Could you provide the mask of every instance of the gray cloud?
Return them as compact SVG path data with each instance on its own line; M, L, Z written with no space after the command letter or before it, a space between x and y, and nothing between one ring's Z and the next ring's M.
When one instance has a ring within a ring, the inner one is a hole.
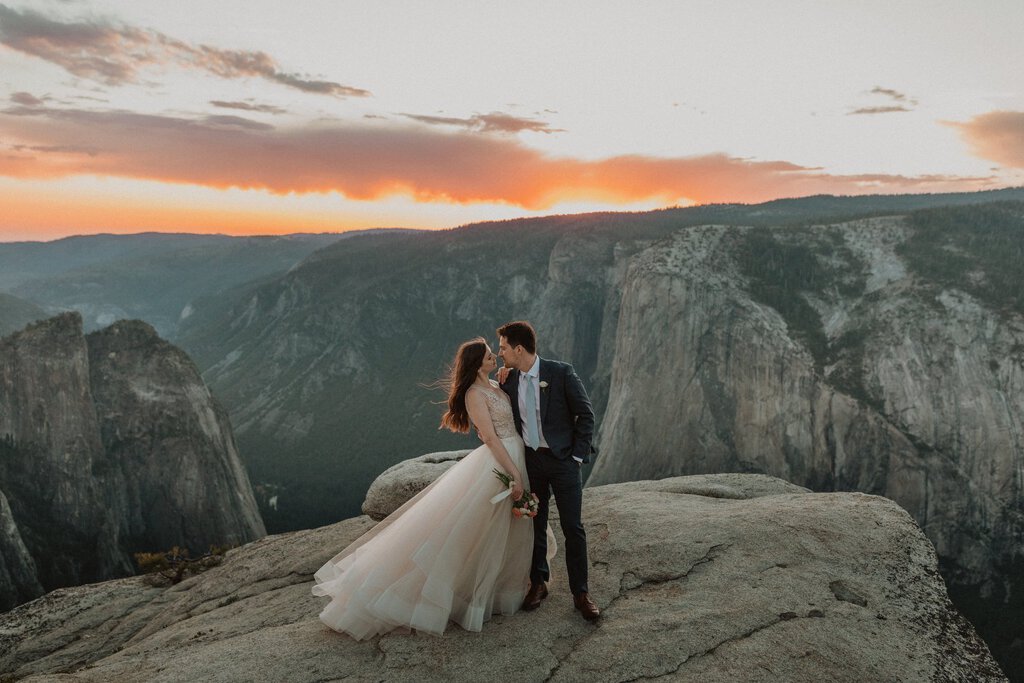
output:
M918 100L892 88L885 88L881 86L876 86L866 93L873 96L881 96L889 100L892 104L865 106L851 108L847 115L870 115L896 113L912 111L917 106Z
M99 154L99 150L94 147L75 145L11 145L10 149L19 152L28 151L46 153L75 154L82 154L93 157Z
M30 107L44 105L45 100L34 96L27 92L14 92L10 97L11 101L17 104Z
M224 50L205 45L193 46L155 31L97 21L85 22L61 22L30 10L20 12L0 3L0 43L20 52L57 64L73 75L115 85L138 82L140 68L171 65L202 70L226 79L257 77L305 92L342 97L363 97L371 95L369 91L329 81L307 79L294 74L281 71L272 57L261 51Z
M109 103L108 99L90 96L82 95L72 95L70 99L74 99L86 101L90 101L104 103Z
M212 125L236 127L251 130L273 130L274 126L268 124L237 116L229 115L211 115L204 118L204 122Z
M347 97L366 97L372 95L369 91L328 81L302 79L298 75L275 72L267 77L281 84L307 92Z
M209 103L215 107L273 114L283 114L287 113L285 109L273 105L265 104L256 104L247 102L231 101L213 100Z
M900 112L908 112L913 110L903 106L895 105L893 106L886 106L864 107L848 112L848 115L861 115L880 114Z
M868 93L873 94L878 94L886 96L898 102L903 102L908 100L908 96L893 89L885 88L880 86L876 86Z
M464 126L468 127L468 119L463 119L451 117L445 117L426 115L402 114L402 116L425 123L433 125L447 125Z
M469 118L447 117L426 115L402 114L402 116L424 123L435 125L451 125L486 133L517 133L523 131L550 133L565 132L564 129L551 128L546 122L497 112L486 114L476 114Z

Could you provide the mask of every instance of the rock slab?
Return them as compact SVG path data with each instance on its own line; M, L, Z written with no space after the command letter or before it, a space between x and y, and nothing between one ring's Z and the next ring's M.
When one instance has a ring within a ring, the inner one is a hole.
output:
M555 558L550 596L537 611L495 617L477 634L451 626L442 638L395 632L361 643L327 629L316 617L325 602L309 593L314 570L374 524L366 515L317 529L266 537L229 552L223 564L170 588L153 588L141 576L57 591L0 616L0 670L32 682L169 681L335 681L500 680L513 674L521 681L624 681L660 677L676 680L724 681L1005 680L981 639L950 604L932 546L906 511L888 499L859 493L816 493L764 475L732 474L680 477L586 488L583 517L588 531L592 596L604 612L598 623L587 623L573 610L560 557Z

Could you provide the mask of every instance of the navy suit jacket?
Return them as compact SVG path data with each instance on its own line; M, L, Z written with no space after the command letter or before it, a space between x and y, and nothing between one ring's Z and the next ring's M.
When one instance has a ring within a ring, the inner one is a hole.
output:
M592 445L595 423L593 408L582 382L570 364L541 358L539 370L539 381L548 385L540 387L541 429L545 440L554 455L561 459L576 457L585 462L590 462L590 455L597 452ZM510 398L517 431L522 435L522 423L518 400L520 371L512 369L501 388Z

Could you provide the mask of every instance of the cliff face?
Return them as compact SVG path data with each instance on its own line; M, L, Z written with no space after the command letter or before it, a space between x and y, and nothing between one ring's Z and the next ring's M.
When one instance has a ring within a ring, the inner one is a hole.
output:
M138 321L123 321L88 336L91 384L105 455L116 471L113 489L124 496L117 501L116 517L127 522L122 528L123 540L131 548L168 548L188 538L187 545L205 550L210 544L239 544L266 534L247 477L239 457L227 416L209 392L194 364L183 351L159 338L151 326Z
M4 611L16 605L29 600L43 593L43 589L38 580L36 565L22 539L5 494L0 490L0 611Z
M159 339L148 325L128 320L85 338L79 314L69 313L38 323L0 341L0 487L10 505L0 510L4 528L0 542L15 549L19 537L27 554L17 554L19 581L8 581L7 603L50 589L132 573L132 552L165 550L176 544L204 552L211 544L240 543L265 535L227 420L184 352ZM34 559L34 584L29 574Z
M894 498L918 520L944 560L953 582L1002 584L1006 569L1024 553L1019 543L1024 527L1020 470L1024 463L1020 423L1024 401L1024 368L1013 350L1024 348L1024 320L1014 311L998 310L966 292L915 276L897 251L913 234L901 219L876 219L791 233L774 232L766 244L755 229L710 227L685 231L644 251L631 264L622 298L608 408L601 426L602 455L591 474L590 484L719 471L760 471L819 490L860 490ZM797 243L808 250L809 268L824 261L833 280L771 293L772 281L745 262L744 251L755 243L763 260Z
M482 681L506 679L513 670L517 681L629 681L661 677L712 682L770 680L816 683L820 681L1002 681L1006 679L973 629L953 608L937 570L934 550L908 514L890 500L856 493L815 493L765 475L728 474L683 477L589 488L584 492L584 521L588 530L591 596L603 611L599 623L585 622L573 608L560 553L552 566L551 594L538 610L491 618L480 633L468 633L451 624L442 638L395 631L360 643L328 629L316 617L327 601L311 595L312 575L325 561L373 526L365 515L324 527L268 537L229 552L222 564L171 587L156 587L141 576L57 591L0 616L0 670L29 681L103 682L116 680L177 681L290 680ZM427 458L395 471L377 488L386 498L412 494L424 477Z
M118 525L104 507L105 489L102 479L105 461L89 379L88 351L78 315L69 314L37 323L0 341L0 488L6 494L15 522L31 556L35 558L39 582L46 588L98 580L132 572L129 557L118 548Z

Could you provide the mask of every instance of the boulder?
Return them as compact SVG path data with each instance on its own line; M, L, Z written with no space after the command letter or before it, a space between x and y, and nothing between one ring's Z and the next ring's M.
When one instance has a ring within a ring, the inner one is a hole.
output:
M362 506L362 513L379 522L424 488L471 451L467 450L453 451L432 453L400 462L381 473L373 482L368 490Z

